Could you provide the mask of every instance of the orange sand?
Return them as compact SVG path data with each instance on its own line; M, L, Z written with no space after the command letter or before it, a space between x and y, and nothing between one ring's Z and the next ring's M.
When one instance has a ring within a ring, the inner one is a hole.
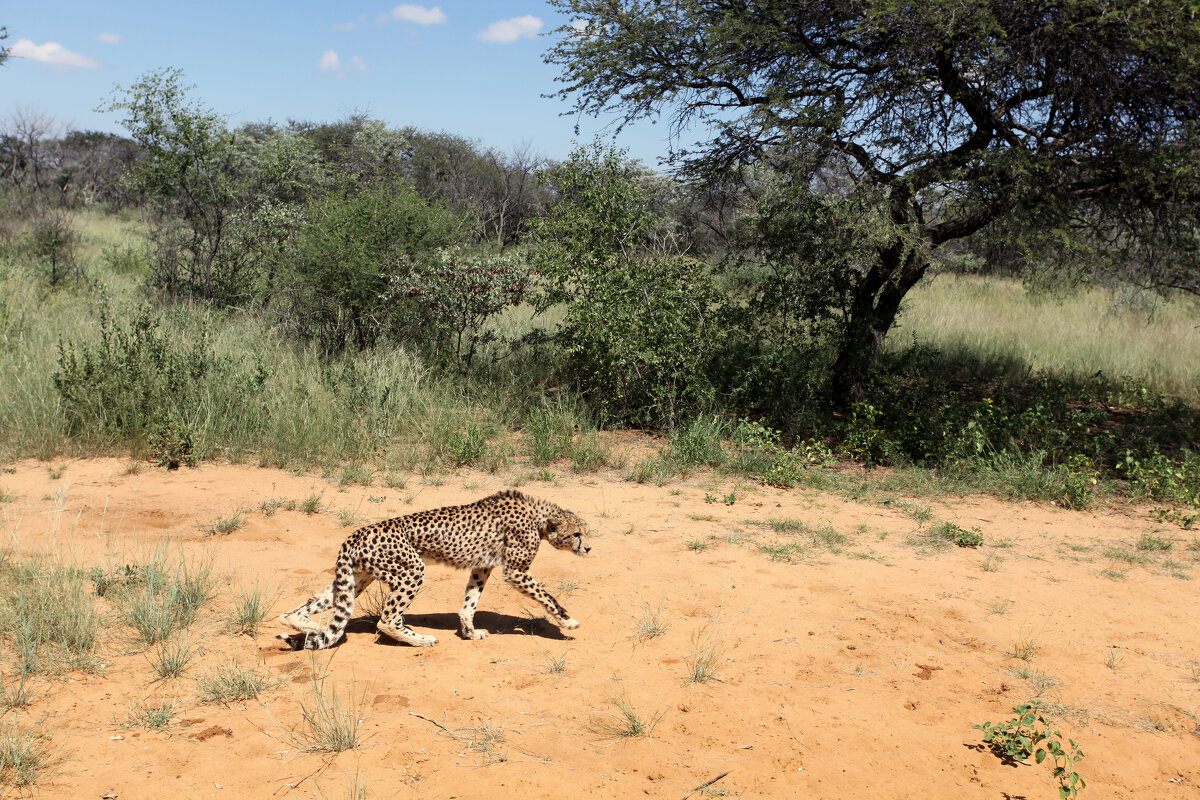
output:
M1047 676L1042 695L1083 751L1084 798L1200 798L1200 687L1188 663L1200 657L1200 591L1180 574L1195 573L1191 534L1153 521L1145 511L1089 513L986 499L901 498L891 505L854 502L809 490L709 484L697 477L660 487L622 482L617 475L570 476L520 487L580 513L597 531L586 559L543 546L532 571L582 625L566 636L540 617L540 607L495 577L484 593L475 623L493 634L484 641L463 641L454 634L467 574L433 565L406 621L441 642L423 650L378 639L369 620L353 621L343 644L316 656L284 650L272 615L257 638L229 635L224 625L238 588L260 582L273 590L277 615L327 583L337 548L349 529L338 523L341 510L363 522L480 497L505 486L504 476L462 472L433 487L413 476L406 490L353 486L268 469L209 464L193 470L125 472L128 461L72 460L57 480L41 462L24 461L0 478L0 488L17 498L0 505L0 533L18 553L48 552L82 565L131 563L167 536L194 555L209 554L223 581L200 623L185 634L205 649L179 682L155 682L142 646L103 599L102 672L37 679L38 702L3 719L40 724L61 756L52 772L31 790L0 789L0 797L161 798L345 798L362 788L370 798L679 798L721 774L708 792L751 798L1057 798L1048 765L1007 766L983 747L974 723L1001 721L1038 692L1021 668ZM324 687L360 704L365 739L358 749L331 756L304 750L302 709L313 704L315 666ZM226 706L201 703L195 679L228 659L265 666L282 681L258 700ZM906 503L929 503L936 519L981 529L984 547L922 553L906 540L919 527ZM756 545L805 540L762 524L782 517L833 528L850 539L833 550L818 545L797 563L775 562ZM1104 547L1133 544L1143 531L1176 538L1173 568L1109 561ZM655 727L648 738L616 739L599 731L621 697ZM177 699L177 718L161 732L128 726L131 701ZM323 492L323 513L257 510L271 498L298 501ZM201 526L240 510L248 512L242 528L227 536L206 536ZM705 649L717 653L715 681L689 682L694 658ZM666 632L640 639L639 624L658 611ZM1005 655L1021 641L1038 648L1029 663ZM1124 580L1100 574L1106 568L1125 570Z

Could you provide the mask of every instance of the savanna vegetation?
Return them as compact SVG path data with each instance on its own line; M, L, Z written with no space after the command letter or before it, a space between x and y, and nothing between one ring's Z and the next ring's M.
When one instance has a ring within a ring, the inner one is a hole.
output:
M1197 112L1200 24L1177 3L793 3L622 3L558 0L579 23L561 30L545 58L562 69L563 93L581 112L669 116L681 138L706 129L713 138L673 152L667 172L650 169L604 141L580 144L564 162L356 116L334 122L255 123L232 128L174 68L148 73L99 102L125 133L69 131L32 109L13 110L0 137L0 449L5 458L126 451L172 468L214 458L372 474L569 459L580 471L616 465L632 480L667 480L698 465L742 471L779 486L852 480L833 464L891 465L929 486L1083 505L1104 492L1154 499L1181 521L1200 503L1200 339L1197 335ZM628 425L662 432L662 455L641 464L623 463L600 432Z

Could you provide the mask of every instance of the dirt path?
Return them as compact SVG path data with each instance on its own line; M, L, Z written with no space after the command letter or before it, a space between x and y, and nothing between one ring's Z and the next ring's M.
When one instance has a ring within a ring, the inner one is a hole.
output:
M1054 798L1057 787L1046 764L1007 766L983 748L974 724L1007 720L1014 706L1039 695L1083 752L1084 798L1200 798L1200 605L1192 535L1137 515L1083 513L979 498L860 503L809 491L704 484L701 478L660 487L622 482L615 476L564 476L519 487L577 512L596 528L592 555L583 560L545 546L532 570L582 625L567 637L541 618L539 608L497 579L484 592L476 624L493 632L486 641L463 641L454 634L466 574L433 565L407 620L417 631L438 635L440 645L422 650L378 640L369 621L354 622L343 645L315 656L284 650L272 620L257 638L229 635L224 624L239 586L269 585L277 614L324 585L350 518L362 522L480 497L505 486L503 477L467 472L430 486L413 476L404 489L337 485L321 478L237 465L126 474L127 461L98 459L57 463L22 462L0 477L2 542L20 553L48 552L79 565L119 565L140 559L167 536L195 555L209 555L222 579L217 597L187 635L204 648L178 682L154 682L146 650L101 599L110 627L101 637L101 672L38 680L39 701L4 718L40 724L62 756L32 796L98 798L311 798L374 797L468 798L683 797L708 780L725 775L693 798L725 794L750 798ZM334 757L305 751L300 735L317 686L360 704L365 742ZM225 706L202 703L195 680L228 661L265 668L281 682L257 700ZM908 539L944 520L983 533L983 547L922 550ZM160 696L176 703L175 719L160 731L128 725L129 705ZM621 705L653 730L650 736L622 738L603 731L624 724ZM1134 547L1143 532L1175 540L1171 550L1153 554ZM206 535L202 527L242 511L244 522L228 535ZM297 507L319 494L321 512L307 515ZM269 516L262 509L271 499L285 502Z

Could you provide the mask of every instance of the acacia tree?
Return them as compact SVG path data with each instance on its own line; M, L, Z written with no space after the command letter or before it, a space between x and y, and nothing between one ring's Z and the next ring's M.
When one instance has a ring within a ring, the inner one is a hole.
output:
M831 376L834 401L842 406L862 398L869 371L908 291L923 278L935 248L997 222L1051 234L1062 249L1078 243L1100 250L1143 242L1160 255L1156 282L1200 290L1194 259L1190 273L1177 253L1195 245L1200 104L1200 20L1192 0L1030 0L928 0L918 3L866 0L550 0L571 20L544 58L561 69L561 97L571 99L580 113L618 114L626 121L667 114L677 136L691 130L714 131L712 138L671 154L682 171L721 176L748 164L767 164L792 193L778 208L793 212L817 181L838 178L832 201L855 209L850 216L831 214L825 197L804 211L824 224L860 219L871 231L859 241L867 251L846 259L835 277L825 263L815 272L837 288L824 302L842 311Z

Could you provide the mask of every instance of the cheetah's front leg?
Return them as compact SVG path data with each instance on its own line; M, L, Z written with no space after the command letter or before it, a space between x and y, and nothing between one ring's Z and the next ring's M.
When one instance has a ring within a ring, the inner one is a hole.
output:
M476 629L472 623L481 593L492 571L491 567L473 569L468 582L463 606L460 612L460 634L464 639L475 640L486 638L489 634L488 630Z
M505 572L504 576L507 581L528 596L542 604L551 620L562 629L573 629L579 626L578 621L574 620L552 595L543 588L529 573L519 570L508 568Z

